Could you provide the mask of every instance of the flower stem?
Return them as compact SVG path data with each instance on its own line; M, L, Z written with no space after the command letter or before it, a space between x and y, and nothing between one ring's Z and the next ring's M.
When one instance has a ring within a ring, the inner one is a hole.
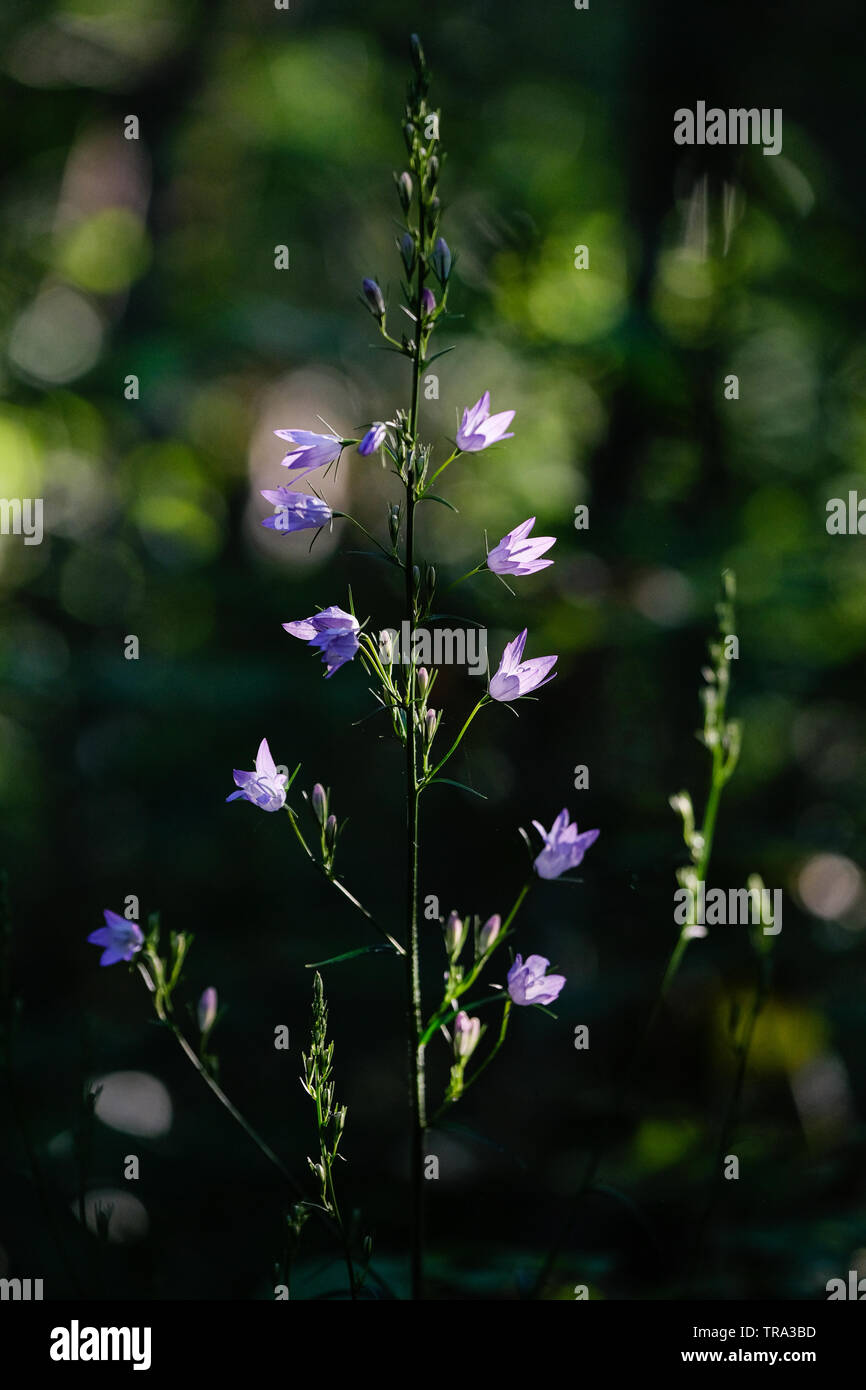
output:
M477 703L466 720L460 732L449 750L436 766L428 773L423 785L428 785L455 753L477 712L489 701L486 692Z
M424 1138L426 1127L425 1048L421 1041L422 1009L418 919L419 801L417 733L414 708L415 692L415 664L411 661L407 667L405 699L406 727L406 787L407 791L406 846L407 881L406 892L406 979L409 1022L408 1041L410 1084L410 1174L412 1225L411 1258L411 1298L419 1301L423 1296L424 1197L423 1190ZM416 463L421 371L423 357L422 308L426 260L423 252L425 231L424 200L419 199L419 246L423 249L418 258L416 294L416 330L412 369L411 405L408 424L409 454L405 473L406 501L405 604L412 652L417 614L414 575L414 526L417 495Z
M295 835L308 858L327 881L331 883L371 924L390 944L398 954L405 956L406 950L374 917L362 904L333 874L329 874L322 864L316 859L306 842L293 811L287 807Z

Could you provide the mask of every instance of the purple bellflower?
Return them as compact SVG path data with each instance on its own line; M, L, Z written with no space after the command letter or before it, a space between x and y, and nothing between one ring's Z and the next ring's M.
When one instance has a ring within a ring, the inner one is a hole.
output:
M545 973L550 964L549 960L539 955L530 955L524 964L521 954L517 954L507 977L509 994L513 1003L520 1006L536 1004L549 1005L557 998L566 982L566 977L554 974L549 975Z
M108 966L121 961L131 961L143 944L144 936L137 924L122 917L107 908L104 912L105 925L91 933L87 939L89 943L102 946L104 950L99 962L100 966Z
M580 864L586 851L598 838L600 831L595 829L579 834L576 822L570 823L568 810L564 808L554 822L548 833L538 821L532 821L546 845L534 861L534 868L541 878L554 879Z
M254 771L233 770L233 774L236 785L239 790L232 793L226 798L227 802L243 798L262 809L269 812L280 811L285 804L287 775L283 773L278 773L266 738L261 741L256 757Z
M530 540L529 535L537 518L532 517L507 534L488 554L487 565L490 570L497 574L521 577L533 574L553 564L552 560L539 558L555 543L555 537L536 537Z
M291 635L305 641L312 647L321 651L323 662L327 665L326 678L330 677L345 663L352 660L359 648L358 633L360 629L357 619L337 606L332 606L308 618L282 624L283 628Z
M524 629L505 649L498 670L489 682L489 695L499 702L508 702L539 688L555 677L548 674L558 659L556 655L536 658L523 662L522 657L528 631Z
M317 529L331 520L332 512L327 503L317 496L293 490L292 488L282 486L278 488L262 490L260 494L277 508L274 514L262 520L262 526L284 533L288 533L309 529Z
M508 427L515 415L515 411L507 411L490 416L490 394L487 390L474 406L465 408L460 428L456 436L456 444L463 452L479 452L496 443L513 436L513 432L507 433Z
M293 446L281 461L282 465L292 470L303 470L300 476L333 462L340 457L344 442L335 435L331 433L325 435L305 430L289 429L273 431L278 437L287 441Z
M381 422L375 422L365 434L358 447L358 453L364 456L368 456L376 452L384 442L387 432L387 425Z

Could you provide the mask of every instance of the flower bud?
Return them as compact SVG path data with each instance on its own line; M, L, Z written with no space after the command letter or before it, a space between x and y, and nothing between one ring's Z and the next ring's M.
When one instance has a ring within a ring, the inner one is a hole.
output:
M433 271L441 285L445 286L451 271L452 259L450 250L444 239L440 237L436 242L431 258L431 264Z
M413 33L410 38L410 45L412 60L417 72L423 76L426 71L426 62L419 36Z
M429 203L428 210L434 222L438 218L441 208L441 201L438 196L434 196Z
M424 288L421 299L421 308L422 318L429 318L434 314L436 307L436 301L435 296L429 288Z
M466 929L462 920L456 911L451 911L444 928L444 935L446 951L450 959L456 959L460 954L466 935Z
M462 1009L456 1016L454 1024L454 1034L453 1041L455 1056L464 1060L469 1058L477 1045L480 1037L481 1023L479 1018L470 1018Z
M358 453L363 456L369 456L378 450L384 442L387 432L387 426L381 422L374 422L366 433L358 446Z
M429 685L429 673L426 668L422 666L418 669L416 677L416 683L418 692L422 697L425 695Z
M389 508L388 528L392 545L396 545L399 536L400 524L400 507L396 504L392 504Z
M424 717L424 734L428 747L432 744L438 725L439 717L436 711L432 709L428 709Z
M416 251L414 237L407 231L400 240L400 252L407 275L411 276L415 265L416 257Z
M434 593L436 584L436 571L434 566L428 565L425 571L425 590L428 600L431 599Z
M322 785L318 783L314 785L311 796L311 803L314 814L319 824L323 825L327 817L327 795Z
M479 932L477 942L477 955L484 956L491 947L498 936L501 928L501 918L499 914L494 914L484 923Z
M413 189L412 180L408 172L404 171L396 179L397 190L401 205L404 212L408 211L411 202Z
M216 1020L218 1008L218 998L216 988L208 987L203 992L198 1002L197 1011L198 1026L202 1035L207 1035L211 1030Z
M432 191L435 186L439 176L440 167L438 157L434 155L429 159L427 166L426 179L426 184L428 191Z
M385 317L385 305L381 290L376 281L369 278L365 278L362 285L364 296L372 314L380 321Z
M418 593L420 587L421 577L421 572L419 566L415 565L412 570L413 585L413 589L416 594Z
M410 156L413 151L415 132L414 125L410 122L406 122L403 126L404 139Z
M393 664L394 658L394 649L396 633L390 629L385 629L380 632L378 638L378 649L380 659L384 665L389 667Z
M336 841L338 824L335 815L329 815L325 824L325 842L328 849L333 849Z

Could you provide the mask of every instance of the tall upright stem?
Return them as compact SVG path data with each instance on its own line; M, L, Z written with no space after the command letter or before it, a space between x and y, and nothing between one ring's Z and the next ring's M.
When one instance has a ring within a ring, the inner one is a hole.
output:
M421 1299L423 1291L423 1249L424 1227L423 1192L424 1140L426 1124L425 1071L425 1049L421 1041L423 1027L417 909L418 901L419 810L418 757L415 711L415 664L411 660L407 667L405 714L406 719L407 846L406 953L411 1123L410 1156L410 1176L412 1199L411 1294L413 1300ZM408 429L410 454L406 469L406 512L405 603L410 635L410 652L414 651L414 634L417 617L417 596L414 575L414 526L417 480L416 469L420 382L422 355L422 300L425 270L423 197L419 197L419 250L417 275L415 348L412 361L412 394Z

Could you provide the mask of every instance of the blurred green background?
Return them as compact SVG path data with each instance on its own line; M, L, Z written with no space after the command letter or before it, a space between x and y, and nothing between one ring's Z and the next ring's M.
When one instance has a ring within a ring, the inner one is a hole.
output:
M213 984L225 1009L216 1036L225 1088L300 1176L314 1141L310 1106L297 1081L314 961L368 941L365 928L303 861L284 821L223 800L263 737L306 787L322 780L349 821L339 860L348 885L384 920L401 921L401 759L372 708L357 662L323 685L319 663L279 626L353 594L375 628L400 623L400 599L386 568L360 556L344 521L316 543L263 530L261 489L286 482L274 428L331 426L350 435L408 401L406 364L381 350L357 295L363 275L379 279L399 320L398 208L390 174L402 167L401 117L411 30L422 32L442 115L444 232L456 256L438 402L425 403L421 428L442 447L461 410L490 388L494 410L516 409L513 441L452 467L445 491L460 513L424 508L419 549L448 578L528 515L557 539L554 567L507 592L486 575L455 591L455 611L487 623L492 653L528 625L531 655L559 652L558 679L515 719L498 706L477 721L455 772L489 799L439 787L426 797L421 887L447 910L505 912L523 878L519 825L550 822L563 805L602 833L575 885L539 884L514 946L548 955L569 978L554 1020L522 1011L496 1064L430 1143L442 1176L429 1186L431 1291L445 1297L514 1297L560 1229L589 1148L605 1138L604 1192L584 1200L550 1297L587 1282L594 1298L823 1298L825 1280L865 1266L864 646L866 561L862 538L826 534L825 502L863 484L866 427L861 103L852 4L723 7L453 2L416 14L390 0L225 4L68 0L4 6L2 33L0 496L45 499L45 542L0 536L0 792L18 996L17 1093L42 1192L10 1109L3 1123L0 1273L46 1278L46 1297L269 1298L286 1194L149 1016L142 982L123 968L102 971L85 936L129 895L197 937L186 976L190 1001ZM785 894L772 997L760 1020L731 1144L742 1178L722 1185L697 1266L688 1242L706 1204L734 1072L725 1031L731 998L750 999L755 971L745 931L731 927L695 944L621 1115L614 1083L644 1023L675 936L671 898L683 846L667 797L685 785L702 805L708 761L698 742L700 673L721 569L737 572L740 649L729 708L746 726L741 764L723 802L710 880L736 887L754 870ZM349 1104L343 1196L376 1234L377 1264L401 1287L407 1224L402 976L398 963L376 955L326 971L339 1098ZM783 109L784 149L675 147L673 111L697 102ZM85 1177L88 1194L114 1204L109 1244L81 1234L72 1210L80 1180L75 1144L83 1079L134 1072L107 1084ZM390 480L374 462L349 453L324 495L381 532ZM479 683L451 668L436 689L453 733L479 693ZM339 1284L312 1228L300 1289ZM428 927L424 956L428 983L443 969L438 928ZM139 1183L122 1179L128 1153L141 1156ZM576 1024L590 1025L590 1051L573 1050ZM278 1023L290 1026L289 1054L271 1044ZM575 765L590 768L589 790L573 790ZM576 505L589 505L589 530L573 529ZM290 269L274 270L275 246L289 246ZM723 398L727 374L739 375L739 400ZM127 635L140 637L139 660L123 659ZM590 269L574 269L576 245L589 246Z

